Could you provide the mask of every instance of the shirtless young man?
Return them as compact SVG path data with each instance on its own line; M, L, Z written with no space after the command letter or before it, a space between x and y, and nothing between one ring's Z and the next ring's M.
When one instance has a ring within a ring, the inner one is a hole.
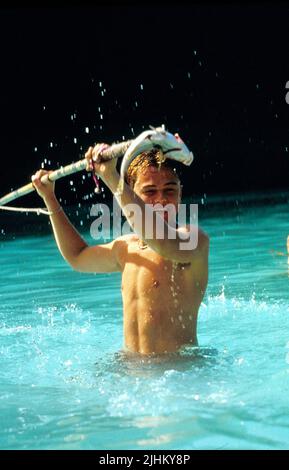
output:
M43 185L39 178L48 171L40 170L32 178L33 184L49 210L53 213L50 217L57 245L64 259L76 270L82 272L122 272L123 323L125 348L130 352L148 355L176 352L184 345L197 345L197 321L198 311L206 290L208 279L208 262L209 240L207 235L198 228L198 244L196 249L180 249L180 245L185 239L178 234L182 231L188 231L189 227L178 227L175 238L169 238L166 229L164 238L158 238L153 231L153 239L146 238L144 224L135 221L131 212L125 208L129 204L135 204L140 208L143 220L146 204L161 204L162 208L170 203L177 209L181 199L181 188L180 181L168 160L160 166L159 154L154 150L139 155L129 167L123 193L116 198L135 233L121 236L109 243L89 247L67 218L54 194L54 183ZM119 176L116 167L116 159L101 164L92 162L92 157L98 157L100 149L99 145L89 148L85 155L88 162L87 170L94 169L114 195L117 191ZM162 216L165 220L164 225L168 230L167 215L165 211Z

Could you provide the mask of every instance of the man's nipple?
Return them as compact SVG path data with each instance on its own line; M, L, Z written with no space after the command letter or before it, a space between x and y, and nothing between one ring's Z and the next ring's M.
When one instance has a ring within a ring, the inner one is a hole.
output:
M154 280L153 283L153 287L157 288L158 286L159 288L159 284L160 284L158 280Z

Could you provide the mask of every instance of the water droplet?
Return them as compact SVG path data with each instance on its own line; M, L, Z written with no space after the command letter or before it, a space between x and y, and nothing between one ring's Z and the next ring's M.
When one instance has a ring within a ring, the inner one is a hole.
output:
M53 142L50 142L50 148L53 148Z
M140 89L143 90L143 84L140 84Z
M35 147L34 150L36 153L38 151L37 147Z
M76 145L77 142L77 138L75 136L73 140Z
M66 367L70 367L72 365L72 361L70 360L68 360L64 362L64 364Z
M89 134L87 133L89 133L89 128L87 127L85 127L85 133Z

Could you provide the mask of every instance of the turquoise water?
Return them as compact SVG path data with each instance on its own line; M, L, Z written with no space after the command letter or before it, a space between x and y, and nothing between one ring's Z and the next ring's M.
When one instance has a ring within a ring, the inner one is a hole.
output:
M271 200L254 200L238 196L228 199L210 200L198 209L202 227L209 233L211 240L209 286L199 312L198 335L200 348L169 356L165 360L143 358L127 359L119 352L122 348L122 308L120 290L120 274L85 274L74 272L65 264L57 250L52 235L1 236L0 339L1 364L0 369L0 449L289 449L289 420L288 405L289 383L289 305L288 298L289 276L287 258L275 252L285 252L286 239L289 232L289 195L282 194ZM25 215L10 215L20 225L28 220ZM84 236L91 243L89 232Z

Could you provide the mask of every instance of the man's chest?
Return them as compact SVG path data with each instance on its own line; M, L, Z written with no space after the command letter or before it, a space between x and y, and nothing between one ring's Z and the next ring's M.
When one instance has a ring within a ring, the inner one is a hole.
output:
M194 271L190 263L174 263L161 257L151 250L147 250L146 253L132 253L125 264L123 272L123 278L122 287L131 290L136 290L138 297L145 295L158 296L160 301L164 300L172 295L178 296L192 292L192 286L194 283Z

